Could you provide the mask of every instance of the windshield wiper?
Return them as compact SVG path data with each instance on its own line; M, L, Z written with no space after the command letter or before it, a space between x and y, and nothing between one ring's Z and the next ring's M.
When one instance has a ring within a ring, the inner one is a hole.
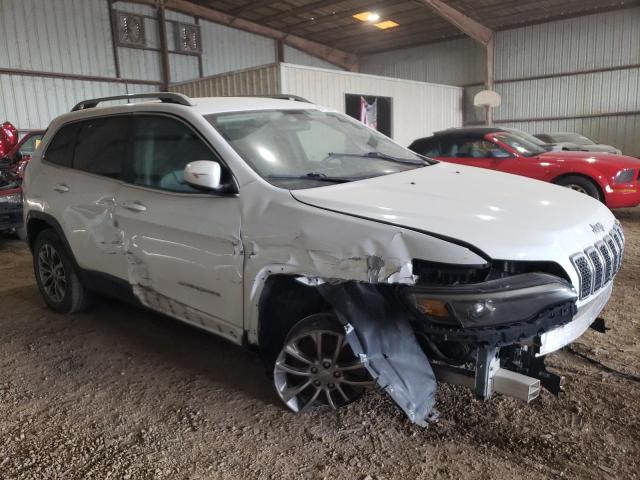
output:
M385 160L394 162L399 163L413 165L424 165L428 163L426 160L414 160L397 157L392 156L381 152L372 151L365 153L360 154L346 153L342 153L330 152L327 157L350 157L369 158L373 158Z
M345 183L357 180L360 178L351 177L337 177L329 176L323 173L315 172L311 172L306 174L300 175L269 175L267 178L277 180L312 180L324 182L335 183Z

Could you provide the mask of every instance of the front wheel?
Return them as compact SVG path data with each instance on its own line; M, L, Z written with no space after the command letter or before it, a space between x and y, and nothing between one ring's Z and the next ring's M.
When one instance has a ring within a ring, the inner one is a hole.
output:
M366 369L363 362L355 355L346 340L344 329L336 317L328 312L309 316L297 323L290 331L276 360L274 368L274 382L277 393L285 404L294 412L305 412L316 406L327 405L334 409L344 406L358 399L367 389L375 384Z
M602 201L600 192L595 182L587 178L576 175L570 175L561 178L554 182L556 184L590 196L597 200Z
M71 258L58 236L53 230L48 229L41 232L35 240L33 254L34 270L37 284L43 298L49 307L60 313L72 313L85 309L89 302L89 293L81 282L75 268Z

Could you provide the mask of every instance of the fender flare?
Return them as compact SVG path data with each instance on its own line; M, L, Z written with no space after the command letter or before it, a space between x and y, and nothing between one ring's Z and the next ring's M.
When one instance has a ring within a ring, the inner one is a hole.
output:
M27 232L27 241L32 254L34 245L35 238L31 238L29 226L30 222L34 220L42 221L55 231L63 244L75 267L79 269L80 268L76 260L72 250L61 225L56 218L49 214L43 212L33 211L28 213L25 223L25 227Z

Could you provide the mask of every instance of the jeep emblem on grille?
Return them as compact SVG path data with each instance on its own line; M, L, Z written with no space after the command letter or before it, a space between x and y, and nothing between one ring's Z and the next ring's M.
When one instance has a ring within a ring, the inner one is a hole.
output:
M594 234L596 234L599 232L605 233L605 229L603 225L599 222L598 222L594 224L589 224Z

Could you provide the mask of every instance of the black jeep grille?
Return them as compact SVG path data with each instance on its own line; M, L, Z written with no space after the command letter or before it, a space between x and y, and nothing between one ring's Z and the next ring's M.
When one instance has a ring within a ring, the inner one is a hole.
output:
M621 268L624 249L624 235L620 226L616 224L609 234L604 237L602 241L597 242L594 246L588 248L572 256L571 260L578 275L580 283L579 289L581 300L596 292L610 281Z

